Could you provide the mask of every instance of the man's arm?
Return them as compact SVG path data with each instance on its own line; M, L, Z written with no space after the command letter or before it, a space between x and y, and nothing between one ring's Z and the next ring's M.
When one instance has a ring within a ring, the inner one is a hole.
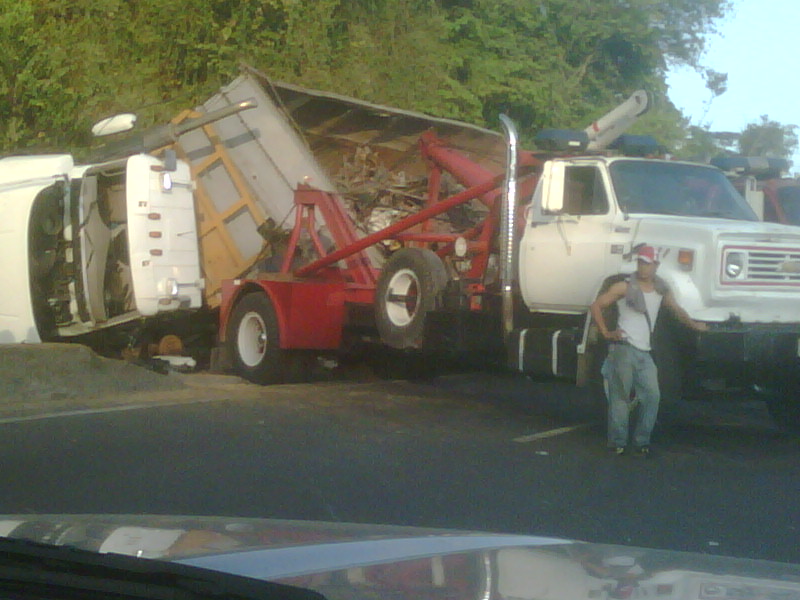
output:
M600 295L590 306L590 311L601 335L608 341L621 341L623 338L623 332L618 328L612 331L609 331L603 314L603 310L610 306L624 296L627 291L627 282L621 281L612 285L607 291Z
M663 301L667 307L681 323L694 330L699 332L708 331L708 327L706 323L699 321L693 320L688 314L677 302L671 291L665 294Z

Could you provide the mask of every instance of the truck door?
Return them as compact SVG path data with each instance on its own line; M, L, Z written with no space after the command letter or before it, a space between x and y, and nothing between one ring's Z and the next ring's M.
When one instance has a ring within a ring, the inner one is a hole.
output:
M136 308L141 315L150 316L159 312L183 308L201 307L203 282L201 277L193 189L189 166L179 160L174 170L167 170L161 160L149 155L137 155L128 159L126 170L126 189L127 223L131 274Z
M621 264L621 249L616 255L611 254L614 228L614 217L604 173L596 163L586 164L571 162L566 164L563 174L563 185L550 185L550 193L563 194L562 209L556 213L544 210L542 199L543 180L534 194L534 201L528 209L526 226L520 248L519 277L523 298L529 309L551 312L585 312L607 273L616 272Z

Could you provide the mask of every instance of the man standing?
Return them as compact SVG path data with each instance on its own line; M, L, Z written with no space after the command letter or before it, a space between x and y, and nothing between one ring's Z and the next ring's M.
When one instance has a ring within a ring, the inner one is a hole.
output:
M608 404L608 447L613 454L622 455L627 449L629 433L629 416L633 407L631 395L633 390L638 407L638 417L632 440L634 455L646 457L650 454L650 438L658 413L660 398L656 366L650 354L652 332L662 303L672 311L680 322L697 331L707 331L707 324L693 320L677 302L664 281L655 274L660 261L655 247L645 245L638 249L636 272L631 276L614 284L597 298L590 308L601 335L610 343L608 355L602 369L607 384ZM616 329L610 331L602 311L615 303L618 309L618 323Z

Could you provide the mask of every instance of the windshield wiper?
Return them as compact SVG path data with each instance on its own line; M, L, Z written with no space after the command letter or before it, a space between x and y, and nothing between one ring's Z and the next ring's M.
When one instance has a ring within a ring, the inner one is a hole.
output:
M44 597L48 598L85 599L114 597L119 600L218 600L225 598L249 600L325 600L324 596L312 590L249 578L186 565L116 554L90 552L66 546L56 546L18 539L0 538L0 593L17 593L26 598Z
M730 219L735 217L731 212L727 211L705 211L697 215L703 217L711 217L726 218Z

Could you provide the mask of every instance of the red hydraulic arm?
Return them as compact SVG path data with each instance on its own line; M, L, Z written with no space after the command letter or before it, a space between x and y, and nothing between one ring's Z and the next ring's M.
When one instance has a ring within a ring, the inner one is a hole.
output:
M442 143L432 132L426 132L420 140L421 150L432 166L430 174L427 207L377 232L358 239L354 227L335 196L304 186L296 192L296 203L310 213L310 221L306 220L306 226L313 222L313 207L320 208L338 249L327 255L315 234L309 231L320 258L296 270L294 274L300 277L311 275L344 259L356 285L374 285L378 273L366 256L353 257L374 244L391 239L427 243L450 243L460 236L470 239L479 237L477 248L486 252L498 218L495 203L502 191L503 174L495 174ZM478 198L490 209L486 219L468 231L456 233L428 233L424 226L432 219L459 205ZM442 170L449 172L468 189L442 200L438 199L438 185ZM303 213L298 215L290 243L290 251L296 246L302 227ZM541 161L528 153L520 165L527 168L540 166ZM288 272L292 251L284 264L284 272ZM423 232L407 231L418 225L423 225ZM528 191L533 183L528 181Z

